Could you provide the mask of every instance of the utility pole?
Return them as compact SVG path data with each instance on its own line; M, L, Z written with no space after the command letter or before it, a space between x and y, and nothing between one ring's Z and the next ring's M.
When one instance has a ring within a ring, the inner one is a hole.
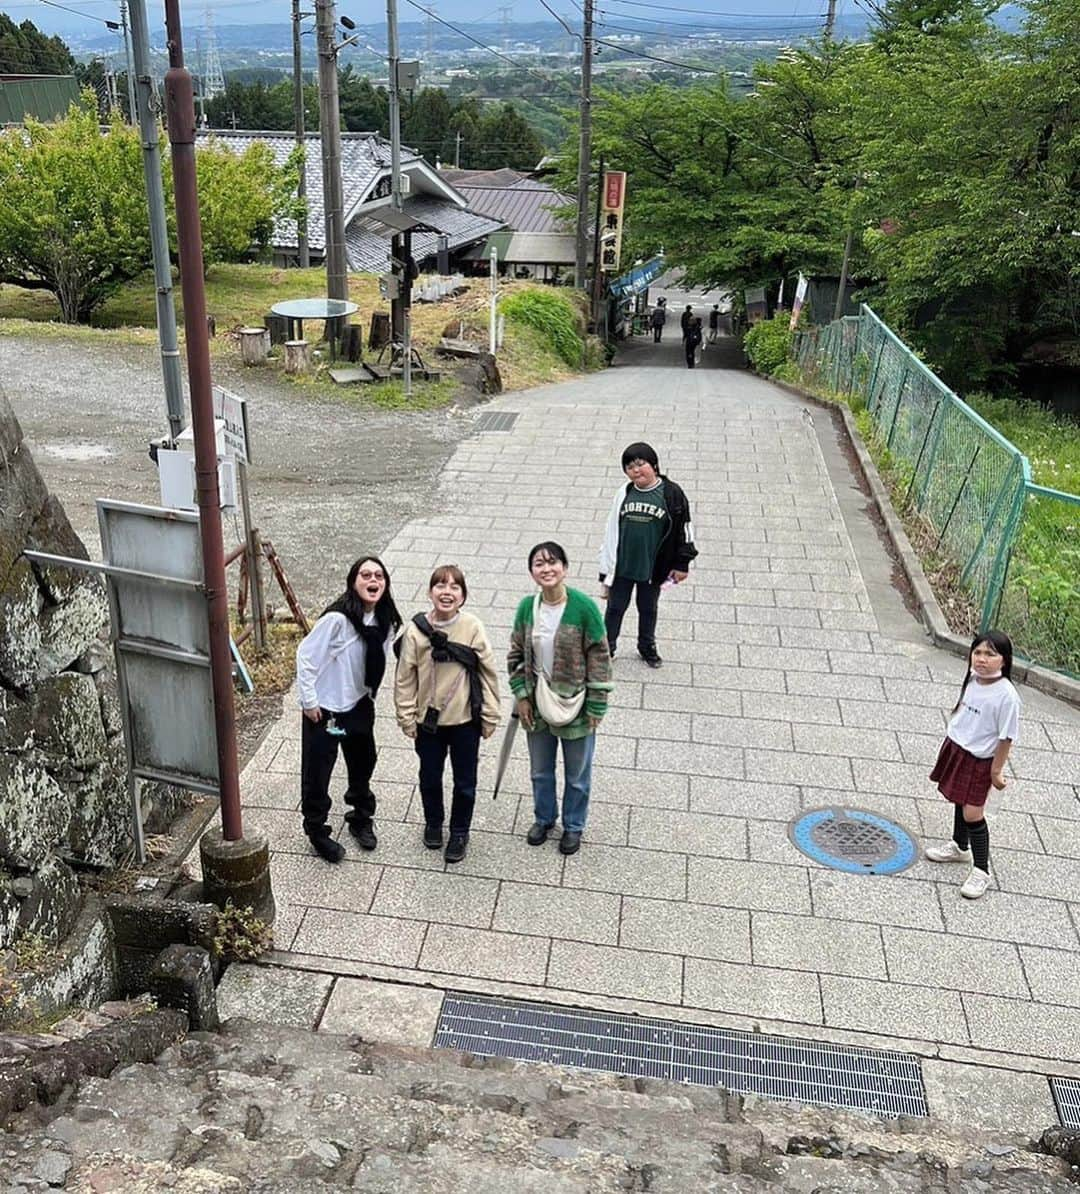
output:
M837 0L828 0L827 12L824 30L824 34L825 38L832 38L836 19Z
M167 231L166 213L159 147L159 124L155 114L156 94L150 67L150 42L145 0L130 0L131 33L136 89L137 116L143 153L144 175L147 195L157 308L157 320L170 438L175 441L184 427L184 399Z
M574 285L580 290L586 285L587 261L589 179L591 158L591 85L593 38L593 0L584 0L580 102L580 126L576 237L575 270Z
M604 162L601 157L598 167L594 218L592 286L591 299L591 319L595 335L599 335L599 314L602 288L601 259L600 246L602 203L604 188Z
M302 15L300 9L300 0L292 0L293 44L294 119L296 144L302 153L306 152L304 101L301 56L301 34L300 23ZM309 268L310 262L306 205L306 163L300 157L297 190L299 210L297 217L297 237L299 264L300 268Z
M196 173L195 145L196 133L193 80L184 63L178 0L165 0L170 65L164 82L173 173L178 245L185 316L186 344L194 437L196 489L209 627L209 657L212 681L223 838L227 844L243 840L229 630L228 594L226 585L204 281L204 267Z
M128 123L134 126L138 123L136 111L136 98L131 37L128 24L127 7L127 0L120 0L120 14L127 66L127 84L129 111L129 118Z
M341 165L341 140L335 33L336 17L334 0L315 0L316 30L317 36L321 141L325 222L325 256L328 298L344 300L348 298ZM331 335L337 338L339 321L334 320Z
M393 210L400 212L404 209L401 188L400 100L399 58L397 0L386 0L389 67L389 117L391 144L391 201ZM402 316L402 379L405 397L411 397L411 310L410 291L412 279L410 255L411 239L408 233L399 234L404 250L400 273L399 300ZM399 270L395 262L395 274Z
M838 320L842 316L849 271L851 253L853 242L853 230L849 227L846 237L842 261L837 297L834 309L833 319Z

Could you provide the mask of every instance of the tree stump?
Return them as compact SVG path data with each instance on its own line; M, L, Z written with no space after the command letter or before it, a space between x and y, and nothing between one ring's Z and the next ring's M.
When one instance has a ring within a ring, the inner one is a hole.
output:
M248 366L263 364L267 360L270 344L269 332L266 328L246 327L239 330L241 354L243 363Z
M284 367L286 373L296 375L310 373L312 366L312 349L308 341L304 340L286 341L284 345L285 354Z
M361 359L363 343L363 328L357 324L349 324L343 328L340 344L340 355L349 361L355 363Z

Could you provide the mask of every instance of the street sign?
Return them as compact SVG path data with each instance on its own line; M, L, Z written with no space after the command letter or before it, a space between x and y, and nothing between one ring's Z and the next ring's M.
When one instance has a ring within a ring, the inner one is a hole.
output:
M221 420L224 426L222 430L224 453L245 464L252 464L246 399L220 386L213 386L213 402L215 419Z

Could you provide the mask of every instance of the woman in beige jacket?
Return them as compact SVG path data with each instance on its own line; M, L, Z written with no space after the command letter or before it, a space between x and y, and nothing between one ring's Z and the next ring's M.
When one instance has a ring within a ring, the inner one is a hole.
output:
M465 856L475 799L480 738L493 735L500 717L497 671L484 627L478 618L461 610L467 596L466 578L456 565L443 565L434 570L428 586L433 608L428 614L415 616L402 635L395 684L395 711L401 730L414 741L420 765L419 783L425 815L424 846L434 850L442 847L444 817L443 774L448 753L454 779L446 862L458 862Z

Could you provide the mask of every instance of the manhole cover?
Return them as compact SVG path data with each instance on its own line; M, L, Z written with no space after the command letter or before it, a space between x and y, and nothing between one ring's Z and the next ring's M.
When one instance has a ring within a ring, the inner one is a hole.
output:
M789 824L789 839L803 854L828 867L850 873L867 874L893 874L908 868L917 860L918 851L913 837L901 826L866 810L834 806L806 812Z

